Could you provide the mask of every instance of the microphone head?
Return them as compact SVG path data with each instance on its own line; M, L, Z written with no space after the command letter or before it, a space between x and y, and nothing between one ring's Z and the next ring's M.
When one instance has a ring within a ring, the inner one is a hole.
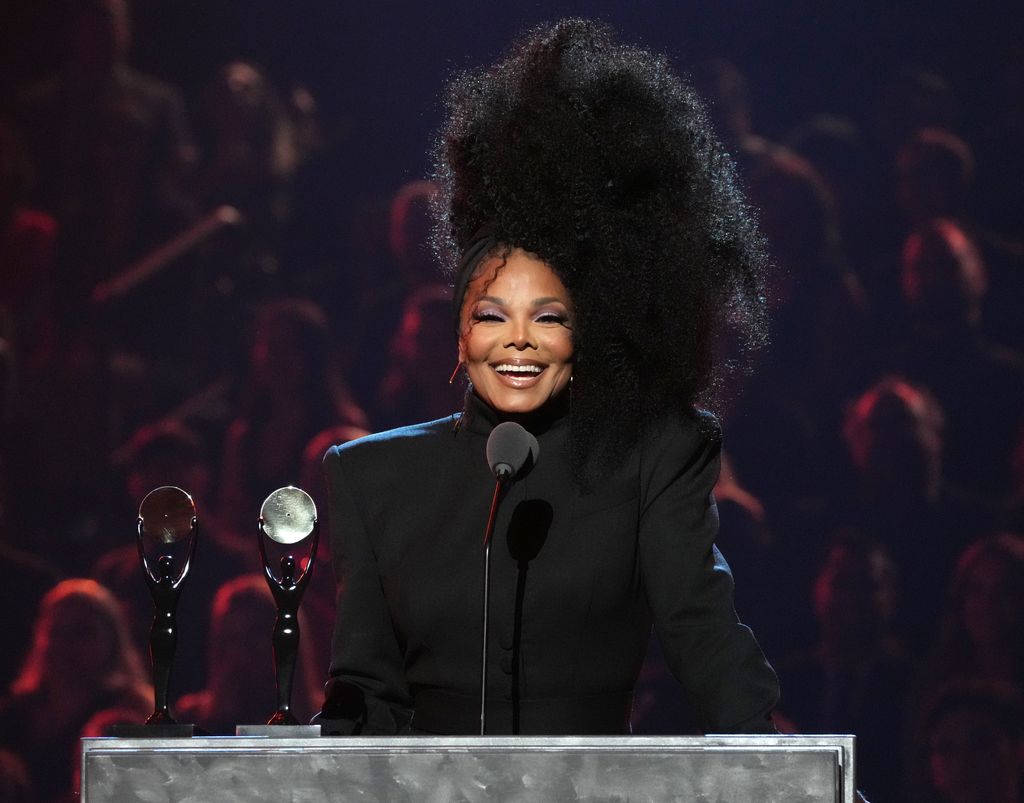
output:
M486 445L486 454L488 465L497 479L507 481L516 477L523 469L536 463L539 453L539 444L535 437L518 423L507 421L497 425L491 432Z

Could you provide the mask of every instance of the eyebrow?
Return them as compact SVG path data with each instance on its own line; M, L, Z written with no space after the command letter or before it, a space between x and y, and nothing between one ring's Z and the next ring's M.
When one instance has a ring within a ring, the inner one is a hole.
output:
M542 306L549 303L555 302L565 305L566 302L561 298L554 296L536 298L532 302L534 306ZM488 302L497 304L505 307L509 303L504 299L500 297L490 296L481 296L477 302Z

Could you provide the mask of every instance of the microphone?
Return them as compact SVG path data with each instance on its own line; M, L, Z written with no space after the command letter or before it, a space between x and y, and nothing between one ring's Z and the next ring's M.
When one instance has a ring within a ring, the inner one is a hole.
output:
M525 469L529 470L536 462L539 455L539 444L536 438L518 423L508 421L497 424L488 438L485 451L488 465L497 480L484 537L484 565L481 667L480 718L480 736L486 735L486 704L488 649L490 573L490 549L497 511L503 492Z
M491 471L500 482L508 482L514 479L524 468L528 468L535 464L539 455L539 444L536 438L518 423L507 421L497 425L491 432L486 445L486 458Z

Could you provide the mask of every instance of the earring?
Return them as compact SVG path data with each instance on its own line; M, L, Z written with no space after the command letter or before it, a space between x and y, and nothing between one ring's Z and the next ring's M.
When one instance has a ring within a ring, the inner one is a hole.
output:
M449 384L453 384L458 373L460 368L462 367L462 363L461 358L457 363L453 371L449 380Z

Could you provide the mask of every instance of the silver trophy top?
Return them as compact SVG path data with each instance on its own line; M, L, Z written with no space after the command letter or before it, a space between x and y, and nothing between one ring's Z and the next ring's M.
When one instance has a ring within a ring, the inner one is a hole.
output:
M142 534L147 538L166 544L176 543L189 537L193 530L196 517L196 508L191 496L180 488L173 486L161 486L149 492L141 502L139 510L139 518Z
M317 520L316 507L311 497L304 491L293 486L287 486L271 493L263 503L260 513L260 525L262 530L271 540L283 544L295 544L307 537L313 530Z

